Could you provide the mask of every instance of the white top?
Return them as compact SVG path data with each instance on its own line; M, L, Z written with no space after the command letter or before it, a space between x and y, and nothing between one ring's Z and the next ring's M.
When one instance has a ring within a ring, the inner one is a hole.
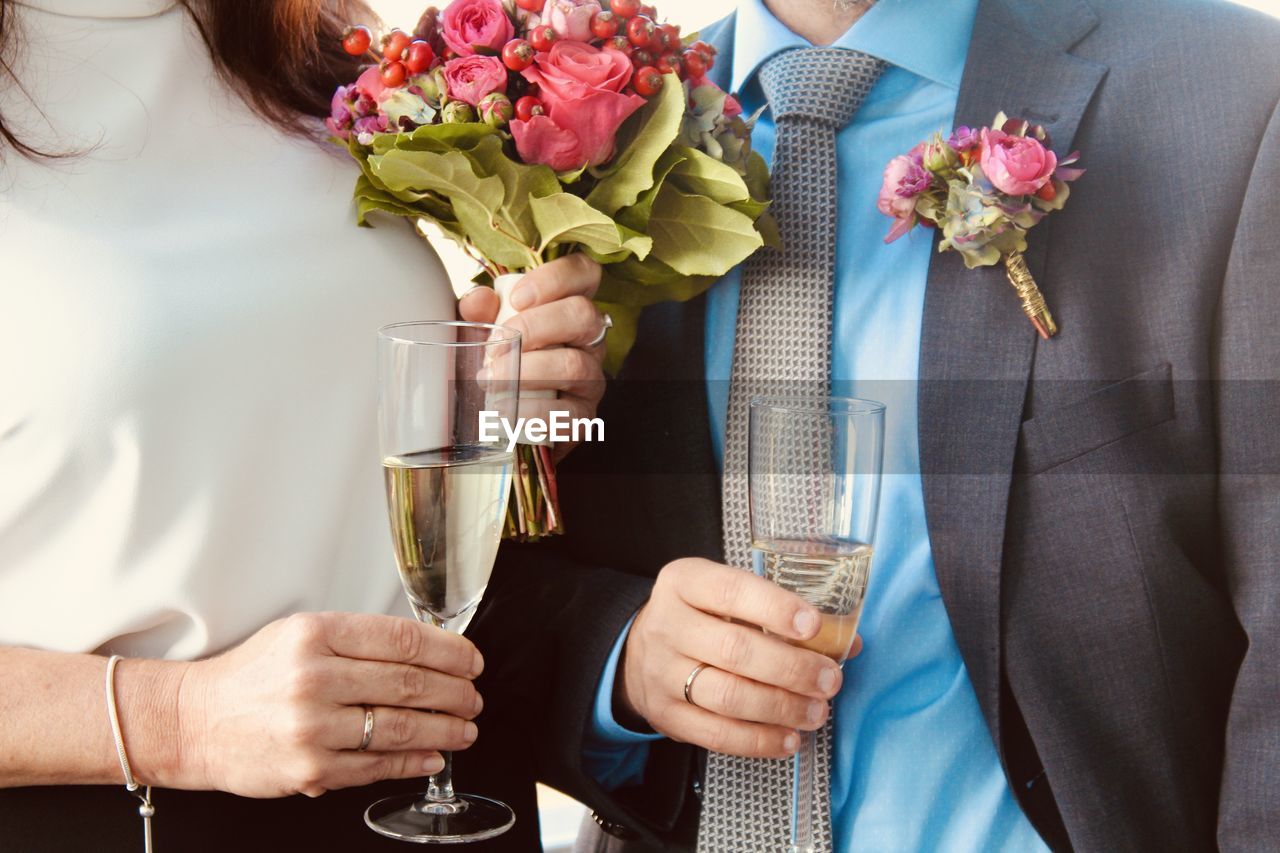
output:
M184 9L152 0L28 0L16 13L20 79L47 117L47 125L9 81L0 84L0 113L29 142L82 154L61 164L33 163L8 150L0 151L0 644L178 658L203 656L235 644L274 618L299 610L389 611L399 600L376 446L375 329L386 322L453 317L453 297L437 258L403 221L382 220L375 230L356 228L350 198L357 166L337 147L288 138L251 111L215 75L205 47Z

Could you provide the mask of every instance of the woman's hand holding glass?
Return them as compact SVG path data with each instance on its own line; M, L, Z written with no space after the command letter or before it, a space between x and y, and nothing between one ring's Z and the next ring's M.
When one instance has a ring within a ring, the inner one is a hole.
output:
M478 734L473 720L483 703L472 682L484 667L481 655L467 638L413 620L388 616L341 613L304 613L269 624L243 644L218 657L189 665L181 684L178 706L182 746L183 788L220 790L251 797L275 797L300 793L308 795L390 779L410 779L437 772L444 764L439 750L463 750L474 742ZM374 711L374 728L366 751L360 751L368 705Z

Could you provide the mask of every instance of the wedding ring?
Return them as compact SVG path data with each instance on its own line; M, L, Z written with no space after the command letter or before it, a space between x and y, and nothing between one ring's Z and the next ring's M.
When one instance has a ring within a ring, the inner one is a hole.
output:
M691 698L691 689L696 678L709 664L704 662L696 665L685 680L683 689L684 697L689 704L697 706Z
M608 313L604 313L602 317L602 327L598 336L586 346L590 349L598 346L604 342L608 332L614 325L612 318Z
M368 749L372 741L374 728L374 711L372 707L365 705L365 718L362 739L360 744L357 750L362 752Z

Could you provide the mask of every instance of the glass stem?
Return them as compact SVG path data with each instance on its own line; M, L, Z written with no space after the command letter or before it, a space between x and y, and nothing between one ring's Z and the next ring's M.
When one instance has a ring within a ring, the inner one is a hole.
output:
M815 853L816 831L818 805L815 796L816 756L816 732L801 732L800 747L795 759L795 768L793 798L792 843L788 853Z
M434 803L451 803L455 801L455 795L452 782L452 751L442 751L442 756L445 762L444 767L440 771L429 778L429 784L426 796L428 801Z

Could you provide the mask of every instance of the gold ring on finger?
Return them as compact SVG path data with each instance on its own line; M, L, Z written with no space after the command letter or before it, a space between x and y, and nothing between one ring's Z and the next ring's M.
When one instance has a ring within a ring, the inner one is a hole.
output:
M362 737L358 750L362 752L368 749L373 739L374 723L374 711L372 707L367 705L363 707L365 711L364 725Z
M691 691L693 684L697 677L709 664L704 662L696 665L685 680L683 690L684 697L689 704L697 706L691 697Z

